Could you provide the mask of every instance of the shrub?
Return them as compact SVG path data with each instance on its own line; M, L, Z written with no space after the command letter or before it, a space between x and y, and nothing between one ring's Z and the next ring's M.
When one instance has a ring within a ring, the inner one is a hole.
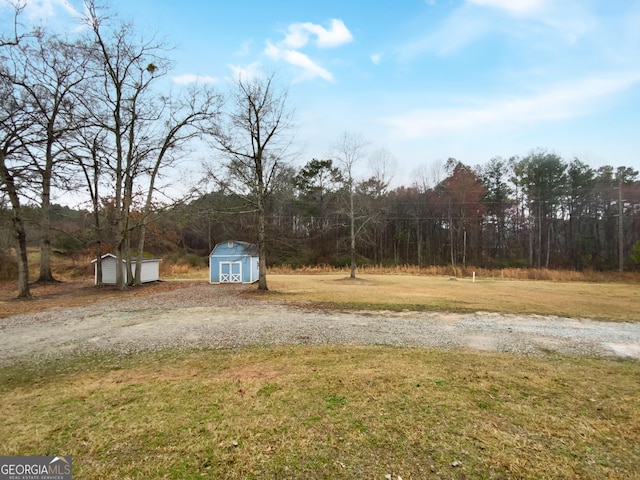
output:
M16 280L18 276L18 266L16 261L13 257L6 253L0 251L0 280Z
M631 257L636 264L640 266L640 240L638 240L634 245L632 251Z
M67 254L72 254L77 253L83 250L85 246L83 242L78 238L74 236L66 234L62 234L55 238L52 243L52 246L54 250L60 253Z
M192 253L188 253L180 260L191 267L195 268L204 267L208 265L207 258L204 258L196 254Z

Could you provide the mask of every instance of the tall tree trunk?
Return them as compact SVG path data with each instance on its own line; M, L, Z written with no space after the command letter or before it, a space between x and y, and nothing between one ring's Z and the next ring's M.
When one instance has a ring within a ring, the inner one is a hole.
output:
M143 215L142 223L139 228L139 234L137 252L135 268L133 278L133 285L138 286L142 284L141 278L141 274L143 258L144 246L146 234L146 213L144 217Z
M463 264L463 268L466 268L466 256L467 238L467 234L466 227L463 231L463 261L462 259Z
M449 234L450 252L450 256L451 266L455 266L454 246L453 235L453 223L451 209L451 200L449 200L448 218L449 224Z
M545 268L549 268L550 261L551 243L551 239L553 231L553 224L551 221L550 224L547 229L547 248L546 253Z
M119 133L119 119L117 115L114 115L116 122L116 161L117 165L115 171L116 180L114 186L115 195L114 202L114 237L115 245L116 267L115 278L117 287L125 289L126 283L121 266L124 258L125 226L124 228L122 191L123 181L121 136Z
M618 258L619 262L618 269L619 273L624 271L624 249L623 226L623 212L622 189L622 182L620 179L618 187Z
M354 202L354 198L353 185L350 185L350 278L356 278L356 240L355 219Z
M18 260L18 298L25 299L31 298L32 296L30 292L29 281L28 259L26 243L26 233L22 219L14 213L13 220L17 242Z
M532 220L531 215L528 220L529 226L529 243L528 247L529 253L529 266L532 267L534 266L533 242L534 234L534 227L535 223Z
M95 274L95 286L103 286L102 275L102 253L101 244L100 240L97 240L95 248L96 259Z
M134 273L132 269L132 262L131 239L127 221L126 235L125 238L125 246L123 255L125 260L124 262L125 272L124 276L126 283L126 287L133 286L134 282Z
M120 288L126 288L126 280L123 274L124 272L121 265L125 257L124 250L124 241L123 222L121 218L121 213L117 207L115 212L116 218L114 224L114 229L116 265L116 270L115 274L116 286Z
M53 173L54 160L53 147L56 135L54 131L54 126L57 113L54 113L48 124L47 129L44 168L40 169L42 185L40 224L41 229L40 250L40 270L37 282L47 283L56 281L53 275L51 265L51 220L50 216L51 210L51 185ZM54 111L58 113L58 106L54 105Z
M7 167L6 167L4 154L0 151L0 174L12 207L12 221L17 250L18 262L18 298L27 299L32 297L30 292L29 283L29 279L28 260L26 242L26 231L21 214L21 207L14 180Z
M417 257L418 265L421 269L422 267L422 235L422 231L420 222L418 219L417 224Z
M51 173L50 168L43 172L42 187L40 225L41 230L40 247L40 268L38 282L40 283L55 282L56 280L53 275L51 265L51 238L50 234L51 228L50 209L50 195Z
M264 187L261 182L259 182L258 205L258 237L259 259L259 275L258 290L268 291L266 270L267 268L267 260L266 256L267 252L266 243L266 217L265 200Z
M542 222L541 205L541 201L538 204L538 222L537 241L537 245L538 249L537 254L537 268L541 268L542 243Z
M95 253L96 257L95 276L95 282L96 286L103 286L102 271L102 231L100 215L99 200L100 172L100 163L98 157L98 153L97 142L94 140L91 151L93 166L89 167L82 161L79 162L85 177L87 187L91 198L93 219L93 227L95 238Z

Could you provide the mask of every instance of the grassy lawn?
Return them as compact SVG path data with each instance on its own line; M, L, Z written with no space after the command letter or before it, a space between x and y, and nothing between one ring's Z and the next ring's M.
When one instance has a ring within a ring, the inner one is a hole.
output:
M0 369L0 434L2 455L73 455L74 478L226 478L383 479L387 473L407 479L440 478L560 478L564 479L637 478L640 456L640 362L555 356L533 358L487 353L382 347L287 346L229 351L166 351L135 356L82 357L36 366L27 364Z
M0 455L73 455L74 478L107 479L125 478L324 479L384 479L386 474L406 479L504 479L510 478L613 479L640 478L640 361L564 356L527 357L485 352L432 350L412 348L337 346L285 346L234 350L172 350L128 356L114 355L70 357L52 362L26 360L21 364L0 369ZM354 282L343 273L315 275L269 275L269 295L255 297L288 301L309 301L335 308L446 310L463 312L481 310L629 321L640 320L640 289L636 283L599 283L486 279L450 281L448 277L363 274ZM2 299L8 314L22 308L45 309L61 304L81 305L107 298L178 288L175 282L167 282L124 293L63 284L39 291L39 299L28 303Z
M640 321L640 287L633 283L597 283L486 279L478 278L474 284L469 277L453 281L443 276L427 276L362 274L354 281L348 279L344 273L315 275L270 275L268 279L271 295L278 299L296 301L312 301L342 308L440 310L463 312L486 311L509 313L532 313L536 314L623 321Z

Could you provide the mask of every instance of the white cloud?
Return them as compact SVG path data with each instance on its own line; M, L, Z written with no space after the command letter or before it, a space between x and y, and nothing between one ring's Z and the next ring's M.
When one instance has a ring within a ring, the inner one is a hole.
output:
M236 56L248 56L250 53L253 42L254 41L250 40L242 43L239 49L235 53Z
M467 107L429 108L413 110L401 115L386 118L381 121L391 128L391 136L398 139L432 138L438 136L453 134L473 134L488 128L507 131L518 126L529 125L541 122L579 117L592 112L601 101L634 85L640 83L640 71L616 77L586 79L580 83L559 86L535 95L509 99L499 99L491 103L479 102Z
M354 39L342 20L332 19L330 28L326 29L320 25L314 24L309 22L301 23L295 23L290 25L286 36L282 43L285 46L294 49L299 49L305 47L308 43L310 39L310 35L316 35L315 43L318 48L333 48L350 42Z
M27 0L26 5L25 12L29 19L34 20L43 20L54 16L55 14L56 7L61 7L70 15L75 18L80 18L82 15L66 0Z
M296 50L280 48L267 41L267 46L264 53L274 60L282 60L290 64L301 68L304 72L303 79L312 79L318 77L322 78L328 81L333 81L334 79L331 73L311 60L307 55Z
M246 81L257 78L262 77L262 72L261 72L259 63L255 62L254 63L244 66L228 65L231 70L234 81L240 79L238 80Z
M370 58L373 64L377 65L381 62L382 58L382 55L378 53L370 55Z
M546 5L546 0L467 0L467 2L472 4L494 8L507 11L510 14L518 16L525 16L540 12Z
M329 28L325 28L319 25L308 22L291 24L288 28L284 39L279 42L274 43L268 40L265 43L266 47L263 53L274 61L283 61L299 69L298 81L319 78L332 82L334 78L332 73L320 65L307 54L300 51L311 42L319 49L334 48L350 42L354 39L342 20L332 19Z
M468 0L463 4L457 7L433 29L425 32L400 47L397 51L400 59L409 60L426 53L442 56L451 56L459 53L469 46L498 35L507 38L511 44L520 44L523 50L538 51L545 49L552 55L566 46L571 47L594 31L599 23L598 18L578 0L564 0L560 2L551 2L547 0Z
M205 83L213 84L219 82L219 79L209 76L204 76L193 74L185 74L181 75L172 77L172 81L177 84Z
M488 14L481 12L472 12L470 8L465 6L454 10L452 14L448 16L438 28L402 46L399 50L400 57L405 60L410 59L427 52L443 56L454 54L473 42L489 33L495 28L494 20Z
M304 27L303 29L303 24L296 23L289 26L288 31L284 39L281 43L285 46L290 48L297 49L302 48L306 46L309 40L309 33Z
M82 16L80 12L73 7L67 0L57 0L57 3L65 9L68 13L77 18Z

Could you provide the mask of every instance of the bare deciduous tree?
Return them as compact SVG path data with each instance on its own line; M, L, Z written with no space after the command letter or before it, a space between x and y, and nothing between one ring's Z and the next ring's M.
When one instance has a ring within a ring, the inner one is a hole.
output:
M100 195L103 169L107 162L108 153L104 151L106 144L106 132L98 128L94 128L90 125L85 124L77 130L75 137L75 144L70 152L75 164L81 169L84 180L84 186L89 194L93 223L93 237L90 242L95 245L96 267L96 282L97 286L102 286L102 227L103 223L100 208Z
M26 0L12 1L8 0L10 7L13 11L13 15L11 29L12 31L10 35L6 35L4 32L0 33L0 47L11 46L17 46L25 34L19 33L19 23L18 21L21 14L26 6Z
M213 145L222 155L226 172L225 184L235 193L242 196L257 214L257 240L260 266L258 288L262 290L267 290L266 268L267 264L266 227L266 205L269 196L280 173L291 153L292 142L293 112L287 108L287 92L278 90L273 75L264 78L238 79L228 107L224 113L222 123L211 131ZM219 180L223 180L220 175L210 172Z
M136 267L134 277L134 284L141 284L141 270L147 223L152 211L156 183L160 176L161 170L173 165L190 140L199 137L200 133L215 124L220 113L223 98L217 93L207 88L196 85L189 89L182 95L175 98L163 97L161 100L165 107L155 123L155 128L150 129L143 142L148 146L146 153L149 157L148 182L139 229Z
M0 78L0 189L8 197L11 208L11 220L18 260L18 298L30 298L29 277L26 238L26 231L21 200L21 193L28 181L28 172L25 147L32 126L24 100L17 94L13 84L6 76L4 65L0 64L1 73Z
M134 200L136 180L150 168L146 162L149 157L144 140L150 124L158 120L159 107L155 102L157 95L152 89L155 80L167 73L170 62L164 57L165 48L162 42L157 42L154 38L138 40L131 24L118 22L101 14L94 1L86 2L86 23L90 28L90 42L94 47L86 53L92 57L95 76L93 95L88 95L87 111L93 112L93 124L108 133L107 141L113 153L108 159L104 169L112 176L114 207L115 252L117 266L126 261L126 276L120 268L116 268L116 284L122 288L135 282L131 267L130 233L132 228L130 215Z
M368 143L362 135L347 132L343 132L340 136L333 149L337 162L341 168L344 187L348 196L347 201L347 215L349 220L350 238L350 278L356 278L356 245L357 231L356 226L357 216L355 200L356 194L356 187L354 178L356 165L365 158Z
M68 158L65 142L71 132L77 128L73 118L73 112L85 78L87 69L87 62L77 44L40 32L36 32L10 49L5 65L8 80L13 83L17 95L24 99L31 124L30 132L31 136L24 151L28 154L32 189L31 198L40 205L38 220L40 231L40 269L38 282L55 282L51 267L51 234L50 215L52 188L56 182L60 185L65 183L60 167Z

